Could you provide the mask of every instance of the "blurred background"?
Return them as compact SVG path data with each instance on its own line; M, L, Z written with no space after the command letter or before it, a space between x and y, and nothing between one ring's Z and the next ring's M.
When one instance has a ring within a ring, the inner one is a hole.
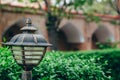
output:
M47 40L48 41L53 44L52 50L86 50L97 49L108 48L119 47L120 35L119 18L120 18L118 14L120 10L116 7L117 3L113 0L94 0L96 1L90 0L0 0L0 41L8 41L16 34L20 33L20 28L24 26L25 24L25 18L31 18L33 22L34 25L38 28L38 32L37 33L43 34Z

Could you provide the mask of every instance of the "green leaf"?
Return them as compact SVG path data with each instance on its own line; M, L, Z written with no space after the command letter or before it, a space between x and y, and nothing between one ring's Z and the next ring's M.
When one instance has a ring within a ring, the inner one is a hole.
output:
M19 2L23 2L23 0L18 0Z
M87 0L88 4L91 5L93 4L93 0Z

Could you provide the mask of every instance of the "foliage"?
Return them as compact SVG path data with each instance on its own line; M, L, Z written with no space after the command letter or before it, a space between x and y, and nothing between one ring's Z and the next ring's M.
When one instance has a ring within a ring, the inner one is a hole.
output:
M37 2L37 0L30 0L30 2Z
M56 51L58 52L51 51L53 52L48 52L43 60L40 65L34 68L33 71L33 79L36 80L73 80L119 80L120 78L120 62L119 64L120 56L120 49L106 49L102 50L87 51L69 52L62 52ZM0 80L20 80L22 72L22 69L17 65L13 59L13 58L10 51L6 48L0 48Z
M96 44L99 49L107 49L112 48L110 49L114 48L118 48L117 47L119 43L115 42L117 43L106 42L106 43L97 42Z
M34 14L36 14L38 11L38 9L34 9L29 7L23 7L25 8L19 7L14 7L10 10L14 10L12 11L18 13L23 13L28 12ZM9 9L10 6L8 5L1 5L0 3L0 10L5 9Z
M116 15L117 10L116 12L115 9L116 11L115 6L116 6L115 1L111 0L53 0L55 1L50 0L52 2L50 3L55 2L55 4L48 4L49 2L49 0L26 0L27 1L32 2L30 3L38 2L40 9L43 11L47 10L46 11L47 14L51 14L52 17L53 16L54 19L54 16L59 18L64 17L68 17L72 15L68 14L73 10L75 10L77 12L81 12L81 11L86 14L97 13L104 14L111 14ZM89 17L90 20L95 21L93 20L97 21L96 20L98 21L98 17L95 16L94 18L94 14L91 16L93 17L86 15L84 16ZM24 12L26 10L30 10L31 12L31 9L25 7L25 9L16 8L16 11L19 11L20 10ZM48 9L43 10L41 7L42 7L39 3L41 3L44 2L47 8ZM17 0L20 2L24 2L24 0ZM49 17L50 15L46 15ZM35 10L32 11L36 12ZM66 12L67 10L67 14Z
M21 73L21 68L17 65L16 65L15 61L14 61L10 51L9 52L8 48L0 48L0 80L20 80L19 77L19 76Z
M93 13L108 14L117 15L117 12L115 8L112 7L114 6L115 7L116 6L115 1L111 0L68 0L70 1L64 0L56 0L56 4L52 6L57 7L58 7L58 4L61 10L61 6L66 7L65 9L68 11L74 10L78 12L82 12L81 11L84 13L88 13L86 14ZM57 13L59 14L62 12Z
M103 63L104 61L108 61L107 62L108 65L104 66L104 71L108 71L106 74L109 75L111 75L112 79L113 80L119 80L120 78L120 62L119 64L120 56L120 49L118 48L119 49L113 48L115 49L107 49L99 50L95 50L91 51L93 50L89 51L85 51L77 52L76 56L77 55L78 56L84 55L85 56L90 56L95 55L99 58L98 59L100 58L101 59L97 62ZM75 53L73 52L71 52L71 55ZM109 71L110 69L111 73L109 73Z
M90 12L94 13L107 14L117 15L117 13L115 9L114 10L113 5L115 8L116 5L114 0L100 0L102 1L98 0L94 0L93 2L92 0L92 6L91 4L89 8L89 5L86 5L86 4L82 6L83 11L89 13L89 12L92 13Z
M36 71L34 72L39 71L40 71L39 73L34 75L34 79L37 80L38 78L42 78L44 80L44 79L47 80L100 80L105 79L105 80L109 79L104 73L102 70L102 67L103 65L96 63L95 56L90 56L85 59L85 56L84 55L80 56L74 55L66 55L61 52L50 52L52 53L47 53L50 55L46 55L46 57L42 63L38 67L34 69ZM38 76L41 75L41 77L35 77Z
M37 2L37 0L29 0L29 2ZM24 0L17 0L20 2L24 2ZM26 0L26 1L27 1L28 0Z
M53 52L48 52L44 59L41 63L40 65L33 69L33 80L65 80L110 80L110 79L109 75L108 78L105 73L106 73L107 70L103 72L104 67L103 66L107 65L106 61L102 61L102 65L101 63L99 63L100 58L95 55L90 56L88 55L84 55L80 54L83 52L74 52L71 54L72 53L62 52L57 52L51 51ZM22 71L20 67L16 64L11 55L9 50L6 48L0 48L0 66L0 79L3 80L20 80L21 75L21 71Z
M101 21L101 18L97 16L94 16L94 13L84 13L86 23L87 22L93 22L93 21L97 23Z

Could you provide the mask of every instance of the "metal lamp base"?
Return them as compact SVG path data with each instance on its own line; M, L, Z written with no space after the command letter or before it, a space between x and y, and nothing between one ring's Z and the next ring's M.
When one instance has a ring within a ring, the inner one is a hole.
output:
M22 76L22 80L32 80L32 71L23 71Z

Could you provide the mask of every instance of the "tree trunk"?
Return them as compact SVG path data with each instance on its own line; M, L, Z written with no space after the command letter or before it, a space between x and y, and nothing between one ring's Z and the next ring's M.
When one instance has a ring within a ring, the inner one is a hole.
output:
M50 43L54 46L51 47L51 50L58 50L58 34L57 29L60 22L60 19L57 17L53 15L49 14L48 14L46 22L46 24L48 31L48 35Z
M58 50L58 37L57 30L55 28L52 28L48 29L48 34L50 43L52 44L51 50Z

